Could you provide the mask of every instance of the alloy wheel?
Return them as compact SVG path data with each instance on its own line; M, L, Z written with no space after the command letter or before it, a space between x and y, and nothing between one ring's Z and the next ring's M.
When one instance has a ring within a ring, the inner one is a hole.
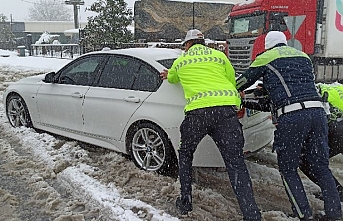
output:
M8 104L7 109L8 118L12 126L17 127L24 126L28 126L28 118L25 105L21 99L17 97L15 97L11 99Z
M132 153L135 160L139 166L143 169L150 171L157 171L165 162L166 154L165 145L162 138L158 133L158 132L150 128L141 128L137 130L133 137L132 144Z

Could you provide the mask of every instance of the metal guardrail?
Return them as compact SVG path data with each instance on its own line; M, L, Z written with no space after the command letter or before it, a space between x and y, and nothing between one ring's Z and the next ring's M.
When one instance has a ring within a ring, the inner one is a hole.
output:
M33 44L32 43L30 51L29 49L29 55L36 56L52 57L61 58L67 58L72 59L76 56L82 55L81 54L80 45L78 44Z

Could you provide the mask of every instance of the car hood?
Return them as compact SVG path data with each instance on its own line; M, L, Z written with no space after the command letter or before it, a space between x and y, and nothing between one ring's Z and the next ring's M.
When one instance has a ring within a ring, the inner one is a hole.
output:
M18 81L16 82L19 83L34 83L39 82L44 79L44 78L46 74L39 74L41 75L37 75L28 77L21 79Z

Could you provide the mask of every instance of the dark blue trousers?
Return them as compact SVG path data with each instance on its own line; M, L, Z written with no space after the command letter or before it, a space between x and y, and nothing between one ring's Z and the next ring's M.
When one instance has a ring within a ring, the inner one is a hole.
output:
M343 154L343 120L341 121L331 121L328 125L329 129L328 136L328 142L330 151L329 158L333 157L339 154ZM299 166L300 170L312 181L318 185L318 181L316 177L310 172L311 170L311 165L310 165L305 161L301 161L300 165ZM336 183L336 187L340 195L341 201L342 202L343 191L343 187L339 181L334 177L335 183Z
M181 198L191 198L192 186L192 167L193 155L200 141L207 135L211 136L219 149L225 163L231 184L237 198L244 220L261 220L261 215L254 198L253 193L251 180L244 161L243 149L244 143L244 139L240 122L238 120L236 112L232 106L222 106L220 107L211 107L194 110L186 113L185 118L180 127L181 137L181 145L179 151L179 175L181 186Z
M324 208L328 217L336 218L342 216L340 200L331 171L329 168L328 126L325 111L321 108L309 108L295 111L283 114L278 118L277 130L275 131L274 146L277 152L279 170L288 196L292 206L293 212L300 218L309 217L313 215L302 183L297 170L300 163L307 164L311 174L317 178L318 184L322 192L324 200Z
M328 136L330 151L330 157L336 156L337 155L341 153L342 155L343 153L343 120L339 121L332 121L328 124L329 128L329 132Z

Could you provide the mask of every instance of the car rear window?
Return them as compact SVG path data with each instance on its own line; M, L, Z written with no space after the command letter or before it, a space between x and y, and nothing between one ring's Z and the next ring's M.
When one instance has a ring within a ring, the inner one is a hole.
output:
M164 66L164 67L168 69L171 68L171 67L173 63L176 59L177 58L172 58L174 59L168 59L160 60L156 61L158 62Z

